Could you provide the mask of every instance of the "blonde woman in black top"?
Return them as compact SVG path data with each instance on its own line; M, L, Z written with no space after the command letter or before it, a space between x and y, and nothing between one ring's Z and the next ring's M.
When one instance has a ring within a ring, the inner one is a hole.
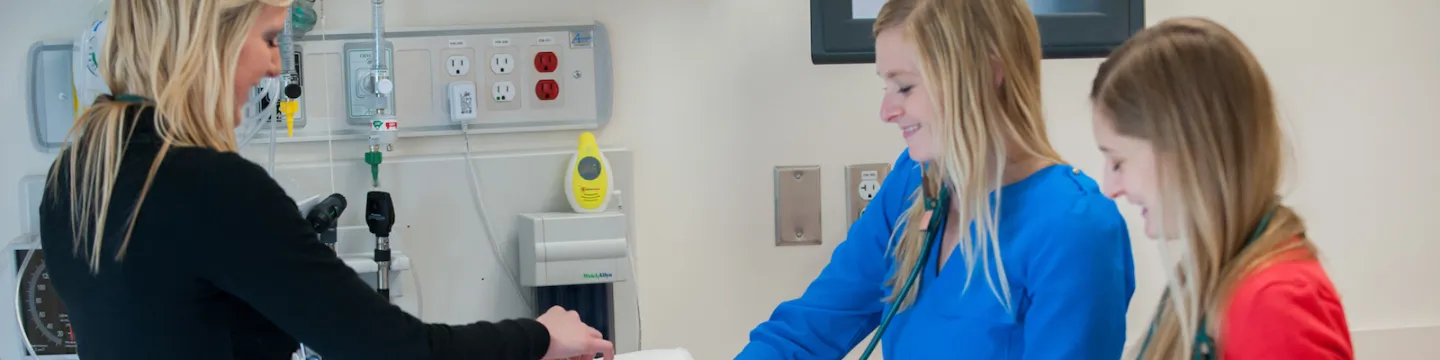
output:
M571 312L556 307L535 320L523 319L455 325L425 324L378 295L317 239L292 200L262 168L238 155L234 129L240 122L239 110L260 78L279 75L278 42L291 0L115 0L111 9L110 28L99 62L104 80L115 96L104 96L77 118L70 142L53 165L41 210L41 234L49 274L69 313L82 359L201 359L214 360L289 359L301 342L334 359L567 359L602 353L613 358L613 346Z

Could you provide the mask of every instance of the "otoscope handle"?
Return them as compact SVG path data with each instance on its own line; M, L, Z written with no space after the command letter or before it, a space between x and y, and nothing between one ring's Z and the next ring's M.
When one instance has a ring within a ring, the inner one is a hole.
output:
M395 219L394 206L390 194L382 191L371 191L367 193L366 214L366 223L370 232L374 234L378 237L388 237L392 229Z

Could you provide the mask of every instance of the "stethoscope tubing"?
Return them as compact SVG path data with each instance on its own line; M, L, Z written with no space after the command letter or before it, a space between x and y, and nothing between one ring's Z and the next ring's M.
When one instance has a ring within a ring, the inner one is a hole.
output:
M867 360L880 341L894 316L922 271L927 265L930 258L930 252L936 242L944 233L944 227L949 214L949 194L948 187L942 185L938 199L926 197L926 210L929 214L929 222L924 230L926 234L926 240L922 247L919 259L911 270L895 301L889 307L871 339L860 358L862 360Z

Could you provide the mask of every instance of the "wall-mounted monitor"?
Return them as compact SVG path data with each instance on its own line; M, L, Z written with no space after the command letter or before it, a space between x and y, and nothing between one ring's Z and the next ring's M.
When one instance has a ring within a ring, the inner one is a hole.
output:
M1143 0L1030 0L1029 4L1039 25L1045 59L1103 57L1144 26ZM812 63L818 64L874 63L874 39L871 33L875 17L886 0L811 0L811 21Z

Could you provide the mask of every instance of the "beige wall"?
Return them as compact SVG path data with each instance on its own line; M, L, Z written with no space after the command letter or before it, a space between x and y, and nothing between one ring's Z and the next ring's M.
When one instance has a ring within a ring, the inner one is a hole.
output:
M608 25L613 37L616 85L614 122L600 133L602 142L634 150L636 192L626 197L635 205L645 348L686 346L700 359L730 358L745 343L747 332L780 301L797 296L828 260L829 252L844 235L843 168L846 164L892 161L903 145L895 129L876 120L881 86L870 65L816 66L809 64L808 2L763 0L640 0L608 1L390 0L389 28L594 18ZM1432 262L1440 247L1430 226L1440 214L1432 204L1440 203L1440 167L1432 159L1440 145L1424 144L1440 133L1436 112L1440 89L1440 2L1425 0L1340 1L1152 0L1147 3L1149 21L1180 15L1206 15L1227 24L1253 47L1274 80L1299 160L1289 198L1308 219L1334 279L1343 293L1362 359L1415 358L1440 324L1440 263ZM0 239L17 236L17 183L22 175L43 173L50 157L32 150L24 122L24 51L36 40L68 40L85 24L81 10L93 0L24 1L27 10L0 12L0 97L0 106L11 110L0 139ZM1064 156L1092 174L1101 174L1101 159L1093 149L1085 94L1098 60L1053 60L1044 63L1044 91L1052 138ZM772 246L771 167L794 164L818 164L824 167L824 246L779 248ZM1150 314L1162 280L1152 246L1141 236L1137 210L1121 206L1135 230L1139 285L1131 315L1132 338ZM330 0L330 27L362 29L369 23L368 0ZM567 143L573 134L475 137L491 144ZM479 306L427 300L428 305Z

